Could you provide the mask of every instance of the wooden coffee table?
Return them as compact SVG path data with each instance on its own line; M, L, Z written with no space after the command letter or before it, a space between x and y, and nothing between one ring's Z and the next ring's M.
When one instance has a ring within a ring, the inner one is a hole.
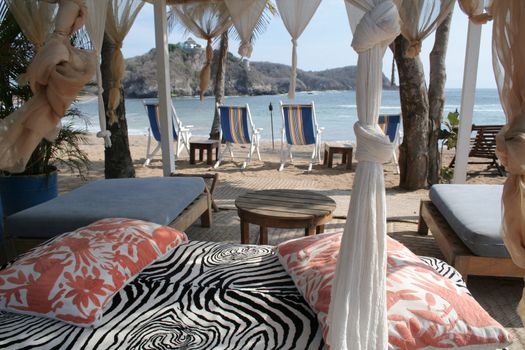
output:
M346 166L347 171L352 169L352 157L353 149L352 145L348 144L325 143L324 158L324 165L327 165L328 168L331 168L333 164L333 158L334 154L342 154L342 163L347 165Z
M275 190L264 190L248 192L236 199L235 204L237 208L241 226L241 243L245 244L249 243L249 224L255 224L260 226L260 244L268 244L268 227L281 228L305 228L305 235L311 235L324 232L324 225L331 221L333 212L336 207L335 201L329 197L312 191L299 190L295 190L273 189Z
M206 162L209 166L213 164L213 150L215 150L215 160L219 159L218 158L218 154L219 142L218 140L213 140L207 139L209 140L200 140L190 141L190 164L195 164L195 151L199 149L199 161L203 161L203 154L206 149L207 154L207 158Z

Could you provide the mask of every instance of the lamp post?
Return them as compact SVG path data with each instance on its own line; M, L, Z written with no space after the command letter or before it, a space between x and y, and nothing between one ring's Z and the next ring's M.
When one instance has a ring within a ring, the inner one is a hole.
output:
M268 107L270 112L271 118L271 125L272 143L272 150L275 150L274 143L274 136L273 119L273 107L271 101Z

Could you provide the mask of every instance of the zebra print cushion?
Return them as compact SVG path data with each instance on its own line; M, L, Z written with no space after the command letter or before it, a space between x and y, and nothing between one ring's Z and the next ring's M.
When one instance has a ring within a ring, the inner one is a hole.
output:
M141 272L137 278L120 291L106 308L99 328L95 329L77 327L53 320L32 316L0 312L0 349L43 349L123 349L142 348L149 349L172 348L203 349L221 348L226 349L319 349L324 347L320 328L315 316L276 257L271 246L252 246L192 241L178 247L170 254ZM426 262L460 284L460 276L446 264L434 258L424 258Z

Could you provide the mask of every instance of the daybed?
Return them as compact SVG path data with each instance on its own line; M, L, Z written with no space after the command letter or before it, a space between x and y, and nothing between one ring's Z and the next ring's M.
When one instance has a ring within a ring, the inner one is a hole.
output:
M52 200L14 214L6 218L5 229L7 236L11 238L18 253L23 252L37 244L64 232L69 232L103 218L114 217L123 217L148 221L163 225L168 225L179 230L183 231L192 224L200 217L202 226L209 227L211 223L211 196L202 177L150 177L146 178L118 179L99 180L82 186Z
M501 205L502 185L460 185L440 184L432 186L429 193L430 201L421 201L418 233L427 235L429 228L446 260L446 261L457 269L465 279L470 275L511 277L523 278L525 271L516 266L512 261L505 247L500 233L501 221Z

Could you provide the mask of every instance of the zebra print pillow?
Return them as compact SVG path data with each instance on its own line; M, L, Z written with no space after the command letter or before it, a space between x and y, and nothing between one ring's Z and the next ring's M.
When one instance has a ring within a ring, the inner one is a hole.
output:
M440 275L430 266L421 260L402 244L388 237L387 244L387 279L386 284L389 342L391 349L449 348L447 347L487 349L499 348L511 344L511 338L504 328L485 311L462 285L457 285L454 281ZM311 307L316 312L326 338L328 331L327 317L330 303L331 290L341 241L341 233L333 233L302 238L283 243L277 247L279 259Z
M81 326L97 326L102 316L102 309L120 289L151 263L187 239L185 234L171 228L139 220L123 219L103 219L73 232L64 234L49 242L34 249L7 268L0 271L0 310L4 310L48 317Z

